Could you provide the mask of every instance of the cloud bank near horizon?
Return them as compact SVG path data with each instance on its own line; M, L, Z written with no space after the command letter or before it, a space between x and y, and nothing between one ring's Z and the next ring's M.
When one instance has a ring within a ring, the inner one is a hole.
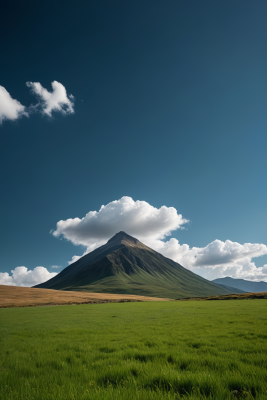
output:
M23 105L17 100L12 98L9 92L2 86L0 86L0 125L5 120L15 121L23 116L29 117L33 112L40 112L48 117L52 117L52 112L59 112L65 115L74 113L74 95L68 95L65 87L60 82L54 81L51 84L53 90L50 92L46 89L38 82L27 82L26 85L30 88L32 93L38 97L39 101L37 104L27 107Z
M183 225L189 221L179 214L175 208L163 206L158 209L143 201L135 201L130 197L125 197L102 206L99 211L91 211L82 218L76 218L59 221L56 228L52 233L55 237L62 237L76 245L83 245L86 249L83 255L88 253L107 242L113 235L122 230L135 237L148 246L179 263L186 268L210 280L217 278L228 276L256 281L261 280L267 280L267 265L257 268L252 259L267 254L267 246L263 244L253 244L249 243L241 244L228 240L224 242L217 239L202 248L192 247L186 244L181 245L176 238L165 239L178 229L183 229ZM77 261L81 256L75 255L69 263Z
M217 239L206 246L202 248L194 247L190 248L187 244L180 245L178 239L172 238L164 243L157 243L157 251L161 253L165 256L172 259L193 272L209 280L225 277L229 276L236 279L244 279L254 281L267 280L267 265L257 268L252 259L267 254L267 246L263 244L253 244L249 243L241 244L227 240L224 242Z
M52 278L58 274L56 273L51 273L45 268L41 266L37 267L32 270L28 270L25 266L19 266L12 270L10 276L7 272L3 273L0 273L0 284L4 285L17 286L29 287L37 285L46 281Z

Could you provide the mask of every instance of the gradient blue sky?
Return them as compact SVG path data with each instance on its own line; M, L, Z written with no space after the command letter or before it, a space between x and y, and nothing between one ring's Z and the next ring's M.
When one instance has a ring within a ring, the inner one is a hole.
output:
M173 237L190 246L203 247L215 240L267 244L267 186L266 182L267 160L267 26L266 22L267 2L258 0L190 1L135 1L107 1L7 2L2 9L0 83L13 97L27 107L36 102L26 85L26 81L39 82L51 92L51 81L59 81L75 98L74 107L75 113L67 116L55 112L52 119L37 113L12 121L6 120L0 125L1 211L1 235L0 272L9 272L18 266L26 266L29 270L42 265L50 271L52 265L66 266L74 254L82 254L83 250L64 240L60 240L49 233L58 221L82 216L124 196L145 201L159 209L162 205L173 207L190 221L186 230L175 230ZM267 255L254 259L257 268L267 264Z

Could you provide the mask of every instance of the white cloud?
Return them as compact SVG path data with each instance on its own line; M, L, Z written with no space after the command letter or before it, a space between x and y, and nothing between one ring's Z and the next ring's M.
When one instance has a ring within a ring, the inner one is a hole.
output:
M46 89L38 82L27 82L26 85L31 88L31 91L36 95L37 95L40 100L39 104L42 108L42 112L50 117L51 117L53 111L58 111L64 114L69 114L74 113L74 96L72 95L68 96L65 88L60 82L54 81L51 83L53 91L51 93Z
M0 273L0 284L5 285L19 286L30 287L44 282L48 280L57 275L57 273L51 273L45 268L41 266L36 267L32 270L28 270L25 266L20 266L12 270L10 276L7 272L5 273Z
M263 255L267 253L267 249L266 245L260 244L256 244L246 243L242 245L238 243L227 240L223 242L219 240L215 240L207 246L199 251L197 257L195 264L197 266L204 266L225 264L234 262L242 260L246 260Z
M29 114L41 110L42 113L51 117L53 111L57 111L66 114L74 113L74 96L70 94L68 97L65 87L60 83L56 81L51 83L53 90L52 92L47 91L39 82L27 82L26 85L31 88L31 91L40 98L40 102L27 108L21 104L18 100L12 98L8 91L2 86L0 86L0 125L5 120L15 120L23 116L29 116Z
M172 238L168 242L158 241L150 241L148 245L165 256L172 259L185 267L209 280L229 276L233 278L239 278L257 281L262 280L267 280L267 265L257 268L252 259L263 255L267 254L267 246L263 244L253 244L249 243L241 244L227 240L225 242L218 240L213 241L203 248L194 247L190 248L187 244L180 245L178 239Z
M0 123L5 120L15 120L24 115L24 116L28 116L28 112L27 114L26 109L18 100L12 98L8 91L2 86L0 86Z
M135 201L130 197L125 196L120 199L101 207L99 211L91 211L82 219L79 218L69 219L65 221L59 221L53 235L57 237L61 235L76 245L82 245L90 249L90 251L103 244L119 231L124 231L140 240L153 239L163 239L188 221L178 214L175 208L163 206L158 209L143 201Z
M122 230L138 239L148 246L196 273L210 280L221 277L230 276L234 278L242 278L250 280L267 280L267 265L258 269L252 259L267 254L267 246L263 244L253 244L249 243L241 244L227 240L225 242L218 240L213 241L203 248L191 247L187 244L180 245L179 241L174 238L166 241L166 237L178 229L182 229L187 220L172 207L162 207L158 209L143 201L135 201L129 197L124 197L101 207L99 211L91 211L82 219L76 218L58 222L56 230L52 232L55 237L62 236L76 245L83 245L86 249L84 255L105 243L116 233ZM77 261L81 256L74 255L69 263Z
M54 269L63 268L61 266L53 265L50 267Z
M237 279L244 279L252 281L267 281L267 266L260 267L256 267L255 263L250 260L252 259L249 259L238 262L222 265L218 265L193 269L191 270L207 279L212 280L217 278L230 277Z

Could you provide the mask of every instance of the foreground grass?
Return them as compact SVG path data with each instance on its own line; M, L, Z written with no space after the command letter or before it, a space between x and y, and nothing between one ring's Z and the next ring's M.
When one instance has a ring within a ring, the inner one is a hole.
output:
M43 399L128 399L222 399L267 399L267 300L228 301L131 303L44 307L0 310L0 399L26 399L30 400Z

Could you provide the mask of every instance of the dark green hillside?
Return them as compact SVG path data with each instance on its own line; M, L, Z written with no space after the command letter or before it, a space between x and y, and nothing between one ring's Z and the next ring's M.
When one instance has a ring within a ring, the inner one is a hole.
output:
M103 246L88 254L66 268L55 277L44 283L35 287L63 290L88 291L97 293L118 293L162 297L177 298L193 296L199 297L203 296L220 295L233 293L232 288L223 287L213 283L199 276L184 268L179 264L167 258L146 246L134 238L123 232L119 232ZM235 293L239 293L242 291L236 290Z

